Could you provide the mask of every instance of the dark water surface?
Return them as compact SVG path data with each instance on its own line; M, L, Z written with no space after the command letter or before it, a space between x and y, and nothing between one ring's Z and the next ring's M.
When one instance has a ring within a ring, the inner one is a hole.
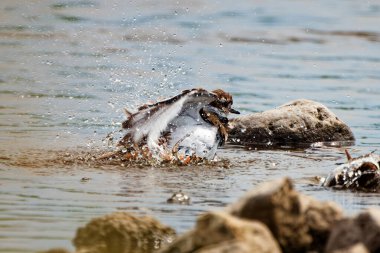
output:
M352 128L357 140L351 151L354 157L380 148L380 1L331 0L319 1L296 0L272 1L152 1L18 1L2 0L0 4L0 248L0 252L33 252L53 247L64 247L72 249L71 242L77 228L93 217L119 210L151 215L182 232L192 226L197 215L207 210L220 208L235 200L246 191L261 182L285 176L293 178L298 189L319 199L336 201L350 214L370 206L379 206L379 194L370 194L334 191L318 187L312 179L316 176L323 176L339 163L344 162L343 148L319 147L302 150L249 150L241 148L226 148L218 152L219 157L229 161L227 167L222 163L214 166L178 167L101 165L93 162L74 161L80 156L106 149L107 141L102 141L108 133L118 130L123 119L123 106L133 109L141 103L173 95L186 88L201 87L209 89L221 88L233 93L235 107L244 113L267 110L297 98L311 99L325 104ZM192 205L167 205L165 200L180 188L192 198ZM89 177L89 181L81 182L82 177Z

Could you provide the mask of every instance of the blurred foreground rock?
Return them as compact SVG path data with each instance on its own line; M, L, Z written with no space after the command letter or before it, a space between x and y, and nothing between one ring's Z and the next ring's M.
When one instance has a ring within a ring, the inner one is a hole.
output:
M55 248L51 249L47 251L39 252L42 253L71 253L67 250L62 248Z
M345 248L332 251L332 253L369 253L369 252L365 246L361 243L358 243L351 246Z
M73 243L76 248L76 252L81 253L144 253L153 252L161 247L161 246L171 242L175 235L175 231L171 228L162 224L152 217L137 217L125 212L117 212L91 220L86 226L78 229L76 236L73 240Z
M299 194L301 205L301 214L304 216L306 225L308 228L308 233L312 240L311 244L308 247L309 251L311 249L317 252L322 252L333 228L337 221L341 220L343 217L343 211L336 203L328 201L318 201L313 198L303 194Z
M312 198L299 193L294 190L292 182L286 178L279 180L266 183L249 192L241 199L227 208L227 211L233 215L244 219L260 221L268 227L282 248L283 252L304 252L308 250L320 250L322 245L326 242L333 224L338 220L342 218L342 212L340 208L333 203L327 202L320 202Z
M274 253L281 252L279 246L266 226L259 222L255 221L245 221L232 216L224 212L211 212L203 215L198 218L196 226L193 230L184 235L162 252L169 253L189 253L194 252L201 253L234 252L241 252Z
M256 146L298 146L317 142L348 141L355 141L354 137L350 128L325 106L319 103L309 100L301 99L292 101L277 108L259 113L255 113L235 118L231 120L231 124L232 128L229 134L229 139L230 143L242 144Z
M259 185L256 189L248 192L244 196L221 211L206 213L198 217L195 228L175 239L175 233L173 229L163 225L153 218L147 217L137 217L127 213L116 213L93 219L84 228L79 228L73 242L76 248L76 253L150 253L154 252L161 253L275 253L286 252L341 253L345 252L358 253L371 253L380 252L380 209L371 209L363 212L354 217L344 217L341 208L334 203L319 201L296 191L290 179L284 178ZM62 253L67 251L57 249L46 252L53 253Z
M348 252L348 249L352 249L354 247L358 248L360 244L360 248L368 251L354 251L357 252L380 252L380 209L370 209L359 214L353 218L346 218L339 221L333 229L326 248L326 253L335 252Z

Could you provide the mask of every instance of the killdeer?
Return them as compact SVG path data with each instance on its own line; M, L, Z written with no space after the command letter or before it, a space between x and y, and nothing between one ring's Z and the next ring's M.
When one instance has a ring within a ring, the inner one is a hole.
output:
M220 89L210 92L204 89L198 88L197 89L185 90L180 94L168 99L152 104L146 104L139 107L137 113L132 113L126 110L128 118L122 123L122 127L126 130L126 134L121 140L118 145L126 149L125 153L131 157L142 156L154 157L162 160L179 160L187 163L193 159L200 159L213 160L218 147L222 145L226 142L228 135L228 121L227 114L232 113L239 114L239 112L232 108L233 100L230 94Z

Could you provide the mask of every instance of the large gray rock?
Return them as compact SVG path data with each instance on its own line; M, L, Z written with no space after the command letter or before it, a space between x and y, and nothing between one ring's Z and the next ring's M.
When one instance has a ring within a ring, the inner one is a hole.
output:
M342 217L342 212L340 208L333 204L328 202L320 202L295 191L292 182L288 178L265 183L253 190L249 192L237 202L227 207L227 211L233 215L243 219L260 221L268 227L281 246L283 252L304 252L307 250L319 250L324 247L326 241L330 233L331 225Z
M226 252L247 253L251 252L264 253L280 253L281 251L277 243L266 226L259 222L253 221L242 220L230 215L225 212L211 212L203 215L198 218L196 226L193 230L185 234L180 237L160 253L219 253Z
M302 145L317 142L346 141L354 141L354 137L350 128L325 106L316 102L304 99L300 99L288 103L277 108L259 113L255 113L235 118L231 120L230 124L232 129L229 134L229 143L253 145L261 146Z
M154 218L148 216L138 217L125 212L118 212L96 218L92 220L84 227L78 229L76 236L73 240L74 245L76 248L76 253L149 253L158 250L161 246L171 242L174 238L176 232L171 228L162 224Z
M326 248L327 253L337 252L341 251L342 252L349 248L352 248L356 245L364 245L369 252L380 252L380 209L373 208L359 214L353 218L346 218L338 222L334 227L329 238Z

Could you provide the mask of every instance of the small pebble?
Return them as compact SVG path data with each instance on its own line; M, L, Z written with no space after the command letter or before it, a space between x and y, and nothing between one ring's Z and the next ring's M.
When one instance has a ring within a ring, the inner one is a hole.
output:
M167 203L171 203L184 204L190 204L190 197L186 195L186 194L181 191L174 193L168 200L167 198Z

